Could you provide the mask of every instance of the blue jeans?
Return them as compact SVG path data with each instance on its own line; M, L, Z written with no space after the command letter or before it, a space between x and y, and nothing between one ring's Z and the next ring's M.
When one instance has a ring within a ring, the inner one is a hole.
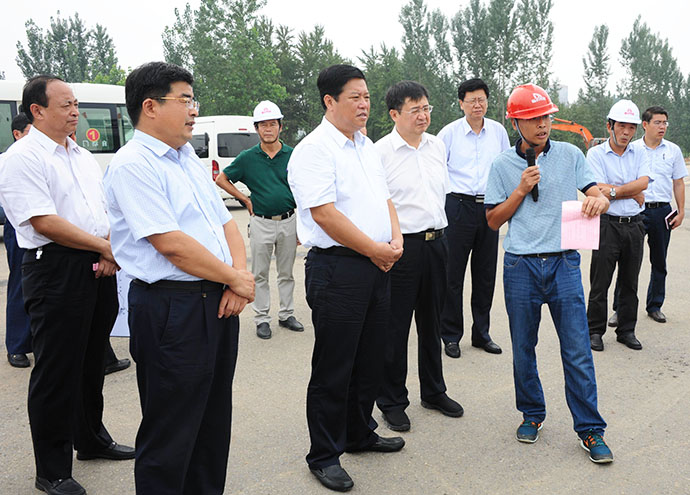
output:
M571 251L561 255L543 258L519 256L506 252L504 258L504 289L506 309L508 313L513 353L513 367L517 409L523 413L524 420L542 423L546 416L546 409L542 386L538 374L535 351L538 340L538 331L543 303L548 305L559 338L564 371L566 401L573 417L575 431L581 435L591 429L602 435L606 425L597 408L597 390L594 366L590 346L584 294L581 280L579 252Z

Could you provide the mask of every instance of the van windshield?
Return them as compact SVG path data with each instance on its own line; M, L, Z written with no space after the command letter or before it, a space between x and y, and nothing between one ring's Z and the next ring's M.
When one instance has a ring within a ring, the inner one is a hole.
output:
M218 157L235 157L242 151L256 145L259 141L258 134L254 133L225 133L221 134L218 134Z

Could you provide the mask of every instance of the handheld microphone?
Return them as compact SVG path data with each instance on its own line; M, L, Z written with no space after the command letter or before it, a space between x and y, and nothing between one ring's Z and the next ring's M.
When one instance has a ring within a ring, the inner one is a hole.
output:
M525 152L527 164L528 168L529 167L536 165L536 156L534 148L530 147ZM537 202L539 194L538 189L538 184L535 184L531 191L531 194L534 202Z

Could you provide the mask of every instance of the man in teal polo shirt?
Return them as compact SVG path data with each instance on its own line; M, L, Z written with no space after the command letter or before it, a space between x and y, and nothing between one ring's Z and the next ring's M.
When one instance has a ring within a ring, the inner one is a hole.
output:
M269 101L262 101L254 110L253 121L260 140L259 144L239 154L233 162L220 173L216 180L217 185L245 204L250 214L250 247L252 262L251 270L256 280L256 295L253 306L257 328L257 336L268 340L272 334L270 326L270 291L268 283L271 258L275 248L277 276L280 303L279 325L300 333L305 328L294 316L294 304L293 299L294 285L293 268L297 246L296 223L294 214L295 202L287 181L287 165L293 149L279 141L283 116L278 106ZM237 181L243 182L251 192L251 199L242 193L232 183Z

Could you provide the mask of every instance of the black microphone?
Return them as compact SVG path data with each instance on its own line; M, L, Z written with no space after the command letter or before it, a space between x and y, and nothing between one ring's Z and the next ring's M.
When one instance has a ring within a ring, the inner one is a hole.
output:
M527 164L528 168L529 167L536 165L536 156L534 148L530 147L525 152ZM535 184L531 191L531 194L534 202L537 202L539 194L538 189L538 184Z

